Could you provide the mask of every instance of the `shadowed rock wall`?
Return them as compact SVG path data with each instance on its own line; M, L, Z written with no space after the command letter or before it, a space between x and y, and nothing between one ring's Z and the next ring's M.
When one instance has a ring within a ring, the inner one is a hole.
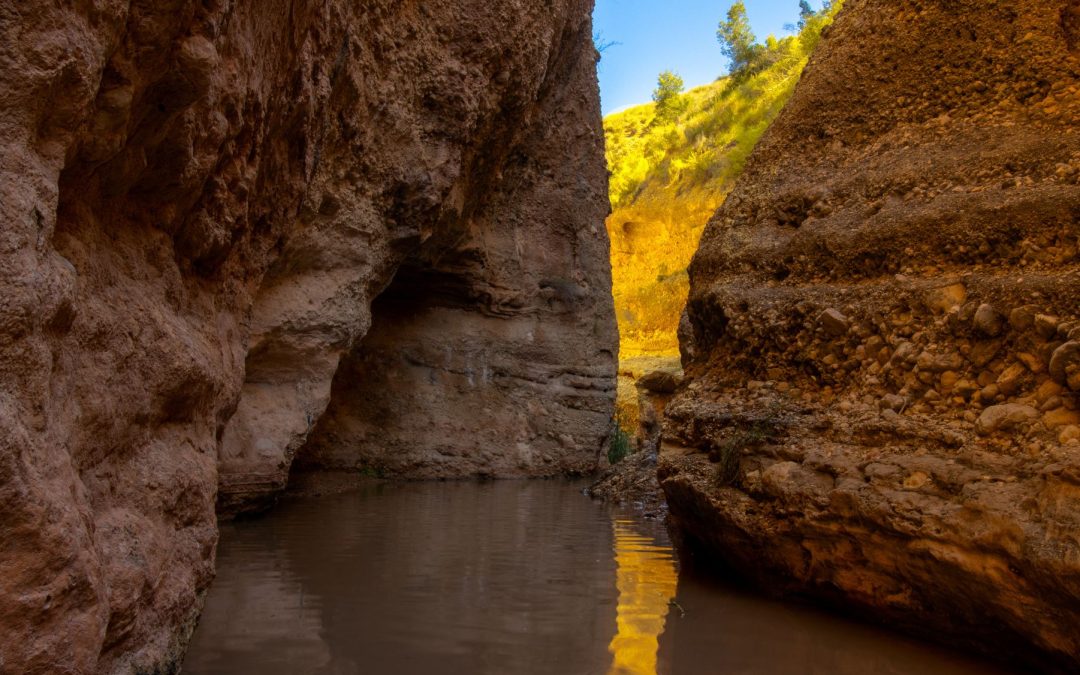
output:
M594 471L605 454L610 427L615 342L606 234L595 225L608 211L605 168L597 164L599 111L594 97L581 95L595 90L595 65L568 48L549 67L548 90L529 115L558 124L536 124L524 130L514 118L503 121L487 161L512 148L505 161L496 162L502 175L467 193L466 216L419 246L375 304L371 331L355 347L334 379L330 407L301 451L303 468L354 469L407 477L535 476Z
M583 378L588 402L531 422L539 439L570 431L543 473L589 467L607 430L613 396L615 335L603 218L605 183L588 0L560 0L550 3L265 0L136 2L88 1L71 3L23 2L0 10L0 219L0 579L0 669L19 673L172 672L213 573L219 469L225 506L243 506L282 487L291 459L330 402L333 374L372 324L371 305L405 261L472 256L463 234L480 232L498 248L510 281L477 270L471 278L496 284L521 307L549 307L547 279L562 279L574 302L559 306L551 337L527 356L550 367L595 365ZM566 386L543 379L530 385L534 400L551 408L566 398ZM551 161L562 153L573 158L574 178ZM432 277L423 292L439 296L443 278ZM517 276L510 263L534 270Z
M681 346L690 382L668 407L660 474L675 525L724 561L775 590L818 596L944 640L1072 669L1080 656L1080 277L1080 58L1076 1L849 0L806 71L790 104L758 146L741 181L709 225L691 268L691 292Z

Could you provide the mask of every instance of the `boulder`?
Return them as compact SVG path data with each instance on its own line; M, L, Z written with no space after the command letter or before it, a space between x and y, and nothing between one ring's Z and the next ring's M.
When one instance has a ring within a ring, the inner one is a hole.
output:
M1038 410L1030 406L1018 404L1004 404L987 407L979 417L976 423L977 432L984 435L999 431L1009 431L1023 427L1039 417Z

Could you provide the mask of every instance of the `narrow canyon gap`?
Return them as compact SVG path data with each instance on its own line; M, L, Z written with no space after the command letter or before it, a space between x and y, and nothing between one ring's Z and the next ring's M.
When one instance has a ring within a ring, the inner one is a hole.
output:
M24 2L0 11L0 149L0 373L0 579L0 659L11 672L90 673L175 671L213 573L217 498L228 512L263 506L283 487L297 452L312 466L378 468L409 475L552 475L593 470L609 433L617 348L604 217L608 206L589 2L272 0L176 2Z

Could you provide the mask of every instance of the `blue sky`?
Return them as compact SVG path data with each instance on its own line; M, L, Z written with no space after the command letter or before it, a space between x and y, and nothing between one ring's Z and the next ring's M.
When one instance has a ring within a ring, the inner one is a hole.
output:
M667 68L678 72L689 88L711 82L727 71L727 61L722 55L716 37L716 27L735 0L596 0L593 29L606 41L619 42L604 52L599 68L602 103L604 114L649 101L659 73ZM762 43L768 34L785 35L784 24L797 22L799 0L744 0L754 32ZM815 9L821 8L821 0L810 0Z

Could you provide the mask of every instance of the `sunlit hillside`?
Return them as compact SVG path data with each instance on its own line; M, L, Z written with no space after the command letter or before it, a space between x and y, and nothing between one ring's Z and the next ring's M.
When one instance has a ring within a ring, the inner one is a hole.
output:
M677 355L677 328L688 291L687 269L706 223L736 181L751 150L789 98L825 25L830 22L842 3L836 2L827 10L806 19L798 34L779 40L770 37L763 47L759 68L754 73L725 78L682 94L658 114L657 103L648 103L605 118L608 165L611 173L610 195L613 211L607 222L612 248L614 293L621 335L621 357Z

